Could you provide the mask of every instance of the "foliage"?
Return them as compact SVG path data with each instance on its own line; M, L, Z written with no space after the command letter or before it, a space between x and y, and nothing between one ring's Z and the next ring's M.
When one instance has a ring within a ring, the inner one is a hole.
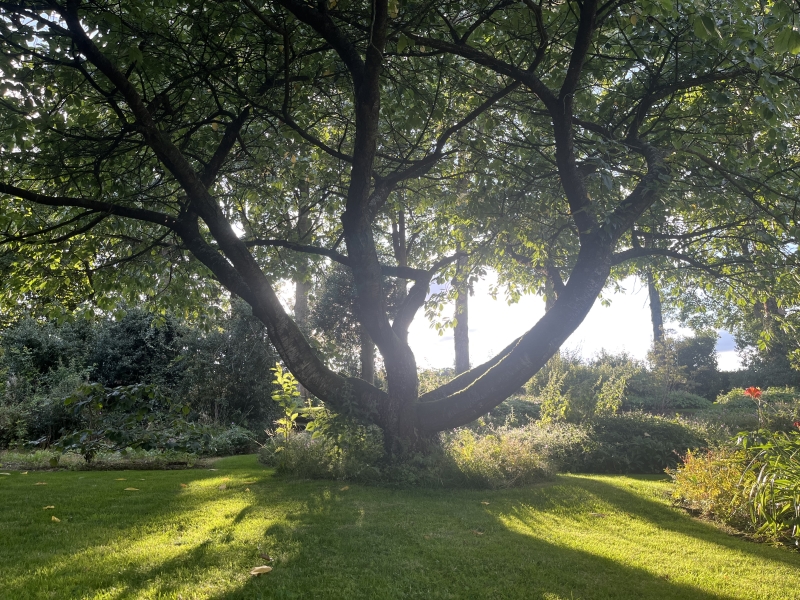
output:
M360 423L350 415L339 415L303 402L300 395L296 378L278 363L272 369L277 390L271 398L284 410L284 415L275 421L276 426L270 438L260 451L260 459L266 464L277 467L279 472L310 478L322 477L359 480L369 479L379 472L376 467L384 456L383 439L379 428ZM297 432L298 417L306 421L305 431Z
M687 450L705 447L706 443L700 431L688 423L675 419L671 419L639 412L629 412L597 418L592 423L588 435L592 443L582 456L577 459L576 471L598 473L657 473L676 466Z
M293 434L285 440L271 439L260 449L259 458L265 465L277 467L278 472L302 478L321 478L368 482L381 481L381 468L385 453L380 429L374 426L357 425L347 422L338 427L335 436L330 429L317 430L313 433L305 431Z
M541 398L541 417L543 421L562 421L574 423L589 421L596 417L617 413L622 406L628 381L638 370L637 365L626 356L617 361L612 357L602 355L589 364L584 364L574 358L557 355L550 362L547 369L542 371L536 379L540 382L547 378L543 385L534 384L532 388Z
M243 298L266 326L283 363L335 411L344 391L387 435L387 448L411 447L410 431L424 439L479 416L518 390L575 330L605 287L645 268L686 304L748 307L774 297L778 306L798 306L795 195L798 137L797 55L796 6L787 2L623 3L581 2L365 2L173 3L156 4L56 1L46 3L6 2L0 8L0 267L0 300L5 310L46 315L144 305L196 316L221 310L227 293ZM494 267L509 298L546 289L553 308L488 370L478 366L435 397L422 397L407 333L432 281L448 277L460 247L474 272ZM387 389L359 384L329 367L349 357L345 349L326 362L282 307L276 291L284 279L308 281L330 264L299 257L322 256L348 268L359 303L346 313L365 328L385 359ZM618 373L553 392L544 417L578 422L618 410L625 376ZM408 235L399 241L399 215L407 216ZM104 383L125 383L119 372ZM396 311L389 299L404 296Z
M459 429L446 437L445 451L453 460L466 481L472 486L496 488L534 483L544 479L552 473L540 449L536 448L531 439L525 435L527 428L499 428L479 434L469 429Z
M0 466L6 469L23 471L34 470L51 470L55 468L62 470L156 470L190 468L197 466L199 461L197 456L190 453L175 451L129 449L124 452L98 452L89 463L79 454L70 452L64 453L51 449L45 450L38 449L31 451L0 451Z
M234 424L227 425L208 425L204 428L208 431L208 437L203 438L203 444L198 453L203 456L225 456L247 454L254 452L258 446L255 436L250 430Z
M541 405L535 398L523 396L513 396L496 407L485 416L474 422L480 426L487 424L494 426L500 426L504 425L515 426L523 426L529 422L539 420L541 416Z
M795 389L786 387L787 388L768 388L762 391L757 388L747 388L758 390L758 394L747 394L747 390L735 389L717 398L717 404L728 409L755 412L757 420L754 426L740 427L738 431L763 428L772 431L791 431L793 422L800 417L800 396Z
M800 421L796 421L792 432L762 430L738 435L739 447L724 447L699 455L687 453L683 465L671 471L675 484L674 497L686 506L701 511L737 528L800 545L800 432Z
M742 447L756 454L746 468L753 482L749 487L748 507L753 524L759 533L788 540L800 547L800 431L800 419L792 423L796 429L790 432L776 432L764 435L760 433L741 436Z
M724 383L717 364L716 346L718 335L715 331L701 331L696 333L691 337L685 337L676 341L674 348L677 366L683 368L688 384L686 391L699 395L709 401L713 401L721 391ZM678 408L701 408L698 406L674 406Z
M179 322L171 315L158 316L140 309L121 311L122 317L114 320L101 320L86 364L92 365L92 379L108 387L128 386L142 384L170 388L174 386L179 375L177 360L181 353L184 342Z
M235 423L252 431L261 432L270 427L281 411L271 397L275 389L272 379L266 375L276 362L277 354L268 339L263 324L254 317L250 308L242 302L234 300L228 313L213 322L214 327L207 332L185 325L181 341L184 347L177 365L180 376L173 388L173 394L189 404L202 420L219 424Z
M624 408L630 408L656 412L665 412L668 410L673 410L706 409L712 407L712 402L701 396L684 390L673 390L667 394L666 399L656 398L649 396L643 397L631 395L625 398Z
M79 369L72 365L68 366L60 365L56 368L47 372L24 375L11 374L7 375L3 392L0 396L0 448L16 445L25 445L32 439L44 440L48 443L55 441L64 428L75 427L78 423L75 416L64 406L63 399L72 394L87 382L88 370ZM20 362L18 356L16 362Z
M45 444L54 443L63 431L80 430L82 415L65 407L63 400L85 384L113 381L130 381L132 385L155 385L163 396L178 397L191 408L188 419L215 432L231 428L220 447L236 448L237 452L253 445L241 437L240 426L261 431L277 416L277 405L270 399L275 387L264 374L275 361L275 353L264 332L264 328L240 302L234 302L229 314L214 322L214 327L207 331L169 316L157 316L132 309L117 319L105 318L59 322L23 319L0 331L0 377L4 383L0 393L0 447L37 440ZM213 452L215 442L203 449L204 453Z
M699 432L702 438L706 440L710 446L717 447L729 445L732 437L736 436L738 432L758 429L758 417L754 406L741 407L715 404L710 408L694 412L689 415L681 415L680 419Z
M65 399L64 403L81 421L79 429L63 433L54 446L63 452L78 451L89 463L99 451L122 450L129 448L180 450L200 454L207 448L212 437L209 429L189 421L185 418L191 410L189 406L177 403L164 396L156 386L141 384L107 388L100 383L82 385L77 393Z
M274 373L274 382L278 389L272 393L272 398L282 409L284 414L275 421L275 433L278 441L275 447L275 453L286 452L290 437L295 432L297 419L304 410L304 404L300 397L300 393L297 388L297 381L289 371L284 372L281 364L278 363L271 369ZM280 467L285 467L285 463L281 463ZM284 460L283 454L280 460Z
M700 452L687 452L683 459L682 464L668 471L673 478L674 486L672 497L683 505L706 516L712 516L727 524L740 529L746 529L750 522L750 515L748 505L748 492L755 479L752 472L747 469L747 455L741 448L721 447Z

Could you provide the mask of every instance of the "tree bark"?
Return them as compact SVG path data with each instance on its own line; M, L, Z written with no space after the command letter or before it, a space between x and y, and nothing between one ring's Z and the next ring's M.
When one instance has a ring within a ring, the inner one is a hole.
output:
M649 301L654 344L656 347L662 343L664 339L663 317L662 306L660 295L652 273L648 268L646 275L649 297Z
M457 376L470 370L469 343L469 277L467 271L467 257L459 257L456 266L456 274L453 281L456 290L455 309L454 345L455 355L455 372ZM459 246L456 251L461 251Z
M397 213L396 219L392 219L392 243L394 255L398 267L408 267L408 253L406 233L405 211L401 208ZM405 280L398 280L396 300L397 306L401 305L407 294L407 290Z
M360 353L361 375L361 379L369 383L374 385L375 369L375 346L364 326L360 326Z
M308 322L309 318L309 309L308 298L311 288L309 273L308 258L301 257L301 261L295 281L295 294L294 315L296 323L304 335L308 336L309 332ZM298 243L305 244L310 243L312 224L309 212L308 200L309 192L308 182L304 180L300 184L300 199L298 211L298 218L296 228ZM302 383L298 383L298 390L304 401L308 399L309 393Z
M595 233L581 249L578 260L564 289L551 309L526 333L513 343L500 360L492 359L490 368L477 367L471 371L483 372L480 376L469 383L463 380L459 386L460 390L442 399L436 391L422 396L417 406L418 418L422 431L439 431L443 429L467 424L482 415L519 389L551 358L587 315L604 286L610 272L611 260L610 248L598 240Z

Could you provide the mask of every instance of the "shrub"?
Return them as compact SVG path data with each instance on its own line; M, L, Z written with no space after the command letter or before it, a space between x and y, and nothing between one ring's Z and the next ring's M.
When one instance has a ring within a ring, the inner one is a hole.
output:
M511 397L493 409L480 423L484 424L488 423L494 426L511 425L515 425L520 426L539 419L541 414L541 405L531 398L517 397Z
M688 451L683 460L683 464L668 472L672 476L675 486L671 497L687 508L698 511L705 516L713 516L725 523L738 528L746 528L750 522L748 503L748 490L755 478L747 469L748 459L743 449L721 448L695 453Z
M305 478L332 478L328 457L328 450L323 440L318 438L314 439L310 432L301 432L291 435L288 439L280 440L273 437L259 450L259 461L268 466L276 468L279 473L292 475Z
M771 431L783 431L787 432L792 430L792 423L800 418L800 396L794 388L767 388L756 398L745 394L743 389L734 389L718 397L716 405L731 409L751 415L736 431L764 429ZM755 418L755 424L750 423Z
M754 408L755 404L752 398L744 394L744 390L739 388L735 388L727 392L718 396L715 402L720 405L725 405L730 407L749 408Z
M377 426L347 422L329 413L318 413L315 434L308 431L298 432L290 430L287 436L272 436L259 452L259 460L268 466L276 467L279 473L306 478L327 478L358 481L373 481L381 478L381 461L384 456L382 431Z
M7 378L4 392L0 397L0 447L16 446L24 445L34 439L49 443L56 439L63 429L77 426L79 421L64 405L63 399L72 394L85 383L88 374L87 370L79 370L72 365L68 366L60 365L53 370L28 378L12 375Z
M229 426L216 428L216 431L212 431L210 439L200 450L199 454L204 455L224 456L229 455L247 454L256 451L257 445L254 434L247 429L231 423Z
M537 374L529 388L541 399L541 417L545 422L562 421L573 423L580 423L597 415L606 415L615 413L621 408L629 379L640 369L639 365L624 355L617 357L604 354L586 365L573 357L557 355L550 360L541 375Z
M705 409L712 407L712 402L696 394L682 390L674 390L667 393L665 398L661 398L650 396L640 396L632 395L627 397L624 403L624 407L628 409L637 409L650 412L661 412L672 410Z
M140 384L109 389L99 383L82 385L76 393L65 399L64 403L80 421L80 427L65 433L53 446L64 452L79 452L89 463L100 452L118 451L129 448L147 450L176 450L201 454L208 453L215 432L212 427L188 420L191 408L173 401L156 386Z
M689 416L682 416L681 420L691 426L704 439L712 446L717 446L729 444L732 437L742 431L750 431L758 428L758 417L753 406L742 408L735 405L722 405L714 404L710 408L699 411Z
M789 387L769 387L762 393L762 399L769 403L778 403L791 404L797 402L800 398L800 394L795 388Z
M456 467L468 485L479 487L501 488L541 481L553 473L553 466L547 461L545 449L533 426L518 428L503 427L479 433L467 428L458 429L444 437L444 450L446 455L453 459Z
M639 412L630 412L595 419L591 425L590 439L593 443L589 451L584 455L582 463L579 467L583 471L597 473L658 473L667 468L674 468L687 450L704 447L706 443L700 432L688 423L675 419L670 419Z
M668 396L668 402L669 408L681 410L690 409L702 409L712 407L712 402L701 396L684 390L677 390L672 392Z

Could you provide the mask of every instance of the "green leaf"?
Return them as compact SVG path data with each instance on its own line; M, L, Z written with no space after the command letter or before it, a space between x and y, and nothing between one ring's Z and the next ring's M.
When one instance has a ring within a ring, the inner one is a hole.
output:
M714 37L722 38L721 34L717 28L715 21L710 15L703 15L701 16L695 16L693 24L695 35L702 40L708 40Z
M780 32L776 37L774 41L774 48L776 52L781 53L800 54L800 32L795 31L792 27L787 27Z
M401 53L407 48L413 45L413 41L408 37L401 32L398 37L397 48L397 52Z

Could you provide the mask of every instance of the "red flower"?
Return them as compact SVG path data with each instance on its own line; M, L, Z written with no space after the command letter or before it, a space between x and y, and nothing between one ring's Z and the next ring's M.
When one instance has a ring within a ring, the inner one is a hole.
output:
M744 390L744 394L754 399L760 399L762 393L759 387L750 387Z
M792 422L794 423L792 424L799 429L800 429L800 420Z

